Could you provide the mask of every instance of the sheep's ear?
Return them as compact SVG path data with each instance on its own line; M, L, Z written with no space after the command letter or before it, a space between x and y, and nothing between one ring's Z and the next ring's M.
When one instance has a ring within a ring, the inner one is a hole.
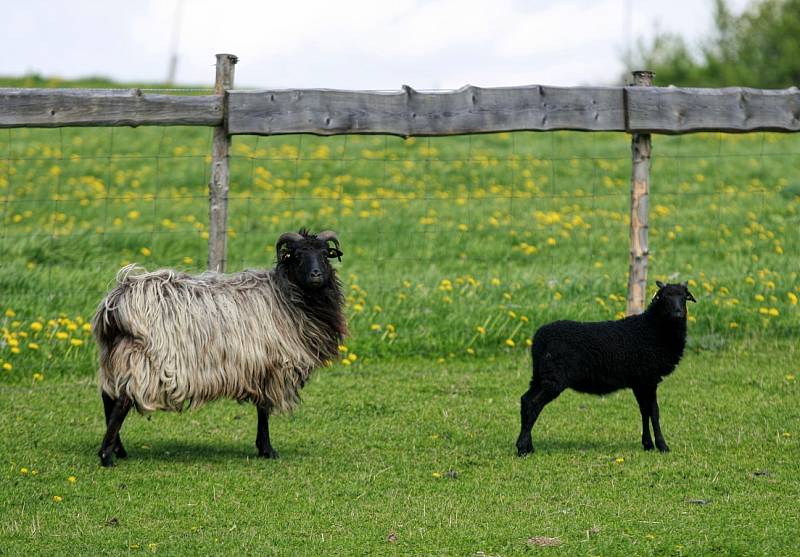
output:
M665 287L665 284L658 280L656 280L656 284L659 289L661 289Z
M688 289L686 289L686 299L689 301L696 303L697 301Z

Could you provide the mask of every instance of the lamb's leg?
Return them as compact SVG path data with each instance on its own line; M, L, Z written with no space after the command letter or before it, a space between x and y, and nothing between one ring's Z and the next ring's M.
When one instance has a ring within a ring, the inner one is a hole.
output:
M115 400L105 392L102 392L102 398L104 406L106 425L108 426L113 409L115 404ZM120 434L118 432L114 444L114 454L119 458L127 458L127 454L121 442Z
M265 404L257 406L258 422L258 426L256 444L259 456L266 458L278 459L278 454L271 445L269 431L269 416L271 408L270 404Z
M119 433L125 418L130 409L132 404L130 398L124 394L115 401L107 420L107 430L98 453L101 460L101 465L105 467L109 467L114 465L112 458L112 452L115 448Z
M651 417L656 446L660 452L667 452L670 450L664 439L663 435L661 431L659 418L660 416L656 392L654 389L652 396Z
M556 398L560 392L547 389L536 389L532 386L521 398L520 404L521 422L521 430L516 443L518 455L523 456L530 453L534 450L531 437L531 430L544 406Z
M642 425L642 436L641 441L645 451L653 450L654 447L650 432L650 423L652 404L652 400L654 400L655 393L648 388L639 388L633 390L640 410Z

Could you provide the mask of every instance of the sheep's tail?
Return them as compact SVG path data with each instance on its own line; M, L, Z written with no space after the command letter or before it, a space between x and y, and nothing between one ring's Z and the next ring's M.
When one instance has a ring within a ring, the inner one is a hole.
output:
M146 274L145 270L134 263L123 267L116 275L116 285L101 301L92 320L92 331L98 347L99 365L99 382L100 390L112 395L119 391L119 387L112 388L109 383L112 379L108 374L113 368L111 361L113 351L123 340L132 336L122 322L119 310L119 301L132 279Z

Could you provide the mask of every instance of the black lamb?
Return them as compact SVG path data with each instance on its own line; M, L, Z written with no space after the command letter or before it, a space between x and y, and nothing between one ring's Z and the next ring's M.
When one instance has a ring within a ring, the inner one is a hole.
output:
M642 443L644 450L652 450L654 446L648 422L652 421L655 445L662 453L669 450L660 428L656 389L662 378L673 371L681 359L685 346L687 327L686 300L696 302L686 284L664 284L657 281L658 290L647 309L641 314L614 321L587 323L571 321L558 321L542 326L534 334L532 348L533 376L528 390L521 398L521 430L516 444L519 456L533 452L531 430L543 408L567 388L586 393L605 394L624 388L632 388L639 406L642 422Z

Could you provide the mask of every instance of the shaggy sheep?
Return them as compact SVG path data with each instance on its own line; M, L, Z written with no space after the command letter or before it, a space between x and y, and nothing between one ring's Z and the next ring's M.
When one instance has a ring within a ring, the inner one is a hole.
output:
M179 410L221 398L252 402L257 406L258 426L256 445L260 456L273 459L278 456L271 445L268 424L271 411L291 411L299 402L299 392L314 368L337 356L338 348L348 329L342 312L343 298L340 284L328 259L342 257L336 234L330 230L313 235L303 230L282 234L276 243L277 266L270 270L248 270L234 274L206 273L195 276L170 270L142 272L129 265L118 274L116 287L101 301L93 321L93 332L99 348L99 385L105 411L107 429L99 453L102 466L113 466L112 452L121 458L127 456L118 434L130 407L144 414L157 410Z
M521 430L516 444L519 456L533 452L531 429L543 408L567 388L586 393L605 394L624 388L632 388L639 406L642 420L642 445L646 451L654 448L648 423L652 421L655 445L662 453L669 450L660 428L656 389L663 377L671 373L680 361L685 345L687 326L686 300L696 301L685 284L663 284L657 281L658 290L648 307L642 314L628 317L621 320L596 323L583 323L571 321L557 321L541 327L535 333L532 346L533 374L529 389L521 398Z

